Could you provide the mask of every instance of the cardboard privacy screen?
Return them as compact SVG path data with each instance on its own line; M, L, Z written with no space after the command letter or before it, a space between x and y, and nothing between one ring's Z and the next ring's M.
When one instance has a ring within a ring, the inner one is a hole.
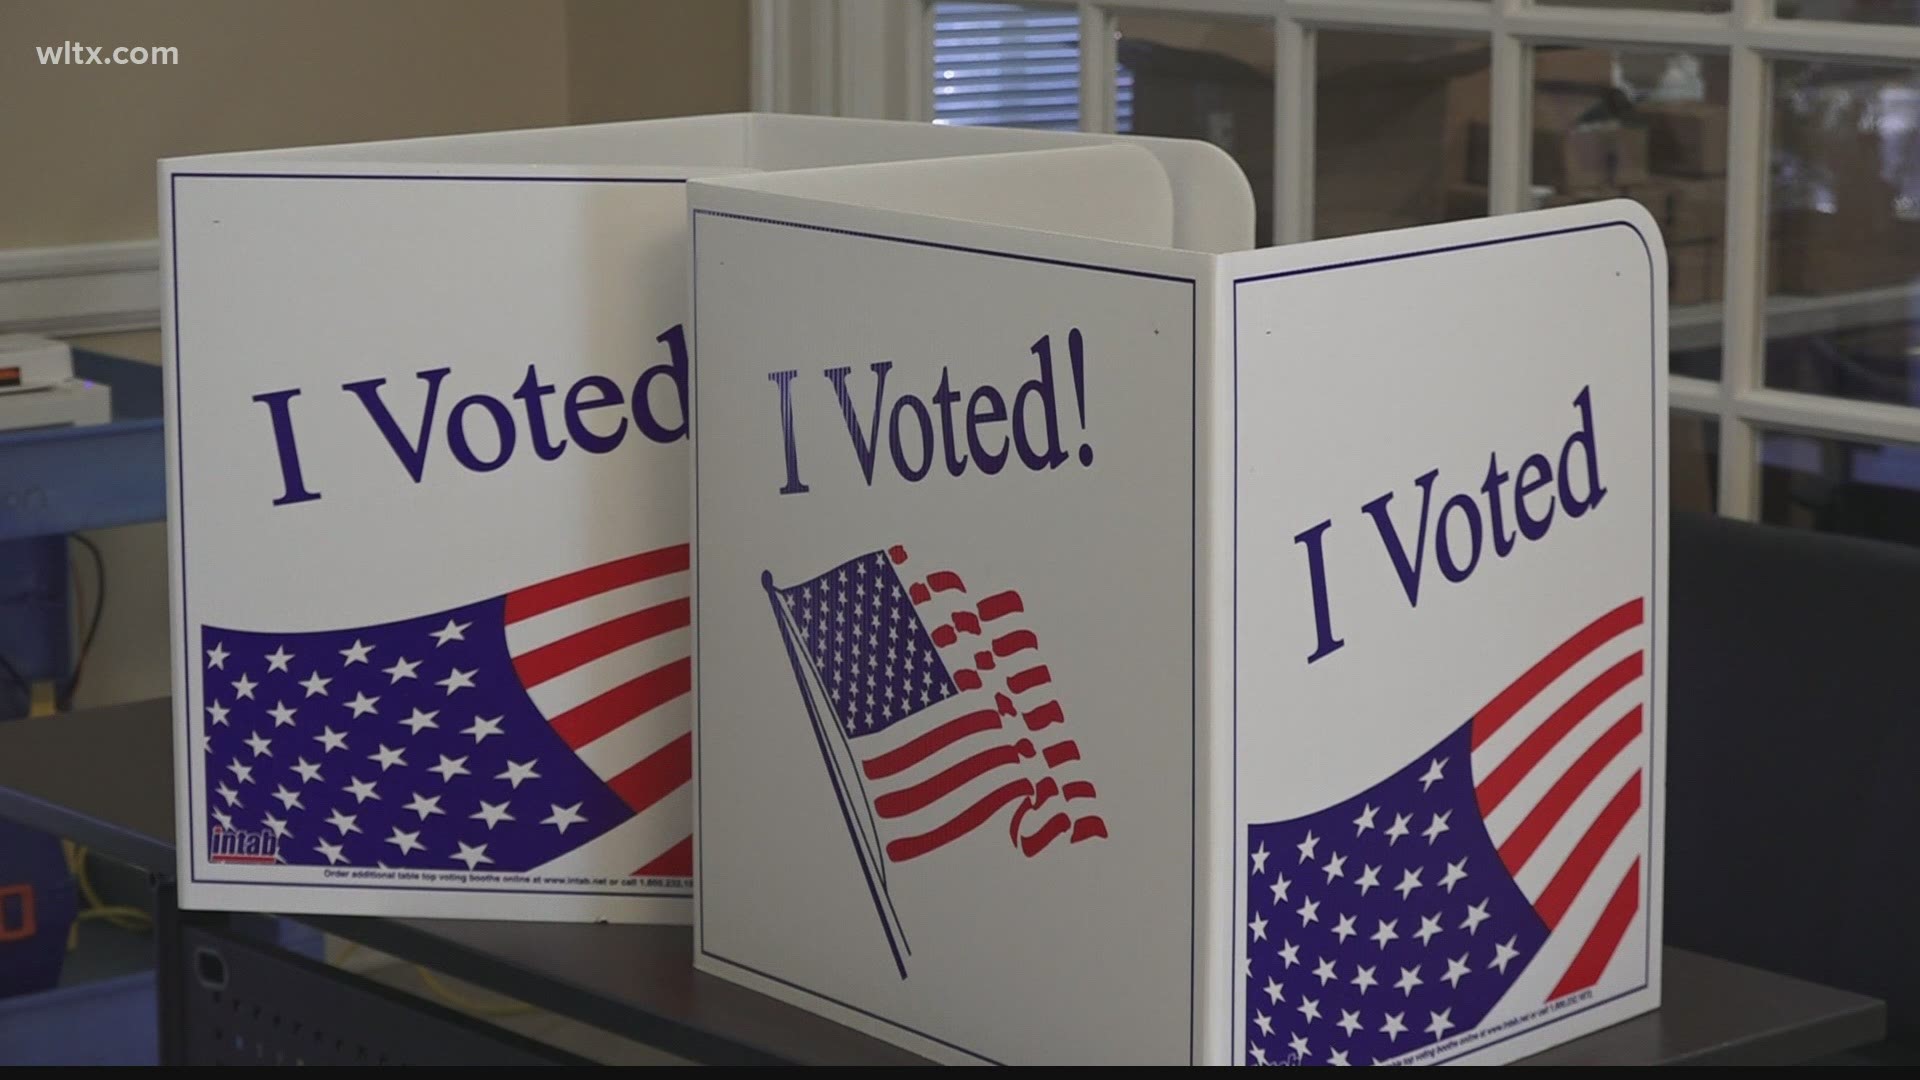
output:
M182 901L187 907L541 919L687 920L692 871L686 182L689 177L844 162L1108 142L1110 138L798 118L730 116L183 159L163 163L176 763ZM1143 139L1168 200L1158 223L1183 244L1224 251L1245 241L1253 213L1244 180L1223 153L1202 144Z
M1170 184L1148 155L1113 145L692 183L694 265L696 964L943 1061L1364 1064L1508 1061L1655 1007L1659 999L1666 511L1665 270L1655 226L1635 204L1616 202L1269 250L1205 255L1166 235ZM1055 225L1013 208L1075 190L1101 213Z

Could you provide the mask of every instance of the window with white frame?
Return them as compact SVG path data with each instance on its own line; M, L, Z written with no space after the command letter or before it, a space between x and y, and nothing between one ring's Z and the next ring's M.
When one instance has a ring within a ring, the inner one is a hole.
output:
M1638 199L1663 223L1671 272L1673 495L1676 507L1920 544L1920 0L1128 0L1109 4L807 1L827 40L814 40L810 55L836 57L841 101L884 102L884 115L950 122L1034 123L1204 138L1232 152L1256 188L1261 243L1282 243L1607 197ZM760 104L834 111L836 101L773 96ZM785 62L771 33L762 35L762 65Z

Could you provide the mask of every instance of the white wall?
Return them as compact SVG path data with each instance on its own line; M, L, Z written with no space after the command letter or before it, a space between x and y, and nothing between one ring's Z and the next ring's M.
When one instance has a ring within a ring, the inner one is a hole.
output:
M162 156L744 109L748 98L747 0L82 0L0 0L0 250L152 238L156 229L155 160ZM165 542L157 523L95 533L109 567L108 606L77 702L89 706L162 695L168 689ZM178 66L54 66L38 64L33 47L72 40L90 45L171 46L179 50ZM74 343L158 363L161 351L156 330L73 339Z

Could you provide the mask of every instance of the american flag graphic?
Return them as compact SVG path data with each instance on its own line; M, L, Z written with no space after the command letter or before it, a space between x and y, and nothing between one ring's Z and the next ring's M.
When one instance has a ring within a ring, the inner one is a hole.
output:
M886 888L890 866L926 857L1002 819L1009 847L1023 856L1108 835L1076 741L1065 733L1065 717L1018 591L975 592L953 571L937 570L915 577L904 547L862 555L790 588L776 588L769 574L763 577L800 689L901 976L905 978L906 941Z
M1645 832L1644 601L1635 599L1601 616L1552 650L1445 739L1389 778L1350 800L1307 817L1248 828L1244 1057L1247 1064L1357 1065L1388 1061L1478 1028L1499 1005L1502 1018L1527 1014L1596 985L1618 953L1641 904Z
M202 628L205 723L202 744L212 861L325 866L602 873L611 865L641 877L689 880L692 874L690 781L688 545L681 544L599 565L466 606L379 625L298 633Z

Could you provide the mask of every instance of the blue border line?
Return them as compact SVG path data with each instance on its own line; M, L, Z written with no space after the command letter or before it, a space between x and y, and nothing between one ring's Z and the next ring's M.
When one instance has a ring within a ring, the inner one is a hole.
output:
M187 582L187 532L185 484L186 480L181 336L177 185L180 178L319 180L374 180L608 183L687 183L685 178L644 177L392 174L215 172L185 171L168 173L169 220L167 224L170 243L174 353L176 484L181 585L180 606L184 652L192 659L182 670L184 702L191 707L194 679L199 675L200 653L192 639ZM557 895L692 900L692 891L661 892L624 890L574 891L539 889L490 889L358 884L347 882L295 882L238 880L199 875L198 829L189 828L186 846L188 880L197 883L233 886L404 891L449 896L494 892L526 896ZM187 768L189 812L196 812L204 806L197 794L196 766L200 755L192 747L190 714L186 725L189 745Z
M919 1031L891 1019L784 978L767 973L724 957L703 947L701 951L711 958L801 993L815 997L888 1026L900 1028L924 1039L991 1065L1005 1065L1006 1063L983 1055L959 1045Z
M203 657L190 632L189 603L186 551L186 513L184 439L183 375L180 366L180 276L178 270L177 184L178 174L169 177L169 210L167 226L170 245L171 269L170 279L173 321L175 414L173 435L177 466L175 489L179 522L180 608L182 628L183 659L190 661L182 665L183 703L191 710L194 680L199 674ZM188 711L184 725L188 748L186 768L188 792L188 811L197 817L204 805L197 795L195 763L200 751L192 737L194 712ZM199 857L196 845L200 829L187 825L187 864L189 880L197 880ZM176 821L176 833L183 826Z
M1200 588L1197 581L1200 522L1198 511L1198 469L1201 435L1197 406L1199 373L1197 342L1197 285L1195 299L1190 311L1190 336L1193 352L1193 372L1190 389L1190 421L1192 429L1189 470L1190 498L1190 593L1189 614L1192 679L1191 689L1194 735L1189 745L1191 797L1193 804L1189 826L1190 859L1189 1012L1189 1066L1193 1065L1198 1055L1197 966L1200 943L1200 924L1197 918L1200 871L1198 843L1191 838L1200 818L1198 803L1201 795L1197 747L1199 686L1203 677L1197 631Z
M1197 332L1198 287L1195 278L1095 264L756 216L696 208L692 209L692 249L697 263L697 229L701 215L1038 264L1183 284L1189 287L1190 335L1190 425L1194 432L1192 446L1198 446L1197 391L1199 374ZM830 1003L990 1064L1002 1064L994 1059L815 990L726 957L708 948L704 940L704 887L697 889L700 902L695 945L701 955ZM698 565L697 550L693 562L695 570L695 675L694 730L696 846L702 845L704 832L699 825L706 786L700 782L700 674ZM700 499L698 460L700 399L696 389L701 356L697 347L698 296L696 268L692 291L696 337L690 380L695 403L693 488L695 535L697 540ZM1191 583L1197 571L1198 515L1190 509L1190 595L1189 599L1190 655L1197 653L1197 597ZM1201 672L1190 660L1190 771L1197 777L1198 691ZM1194 1062L1195 950L1189 947L1189 1065ZM1192 839L1198 818L1198 783L1193 786L1187 832L1191 867L1198 867L1198 848ZM1189 943L1199 940L1196 914L1197 874L1190 888ZM1190 507L1197 509L1196 455L1189 463ZM696 875L701 862L696 854Z
M944 242L908 238L884 234L721 211L696 208L692 212L695 219L703 215L859 238L895 242L962 253L986 255L1010 260L1101 272L1110 274L1188 284L1198 290L1195 279L1176 275L1114 267L1098 264L982 248Z
M1238 782L1239 649L1238 645L1239 593L1238 543L1240 524L1240 450L1239 423L1241 407L1239 352L1239 281L1235 280L1232 296L1232 332L1234 344L1233 380L1233 520L1231 594L1232 616L1232 671L1231 704L1234 733L1231 778L1230 835L1229 839L1232 888L1232 906L1224 929L1227 935L1226 957L1233 986L1229 996L1227 1065L1237 1065L1240 1059L1233 1047L1233 1033L1242 1014L1242 977L1231 962L1239 943L1237 915L1241 909L1239 861L1240 837Z
M1611 221L1456 244L1421 250L1355 259L1234 279L1235 293L1241 285L1348 268L1407 260L1422 257L1504 245L1529 240L1548 238L1619 226L1632 229L1646 247L1645 239L1629 221L1618 219Z
M688 182L687 178L653 177L535 175L335 173L331 172L284 172L266 173L235 171L182 171L169 174L172 181L181 178L323 180L414 180L470 182L609 183L660 183L683 184Z
M1238 870L1241 823L1238 797L1239 671L1238 629L1239 625L1238 558L1240 488L1239 286L1284 278L1555 237L1617 227L1629 228L1641 243L1649 265L1648 299L1651 421L1656 442L1659 424L1657 382L1663 361L1657 350L1657 298L1653 295L1654 278L1650 245L1637 226L1621 218L1602 222L1340 262L1239 278L1233 280L1234 451L1233 518L1233 724L1234 746L1232 828L1234 914L1241 910L1240 877ZM1644 981L1609 998L1520 1029L1502 1038L1462 1048L1459 1053L1422 1064L1442 1064L1483 1050L1520 1035L1540 1032L1559 1022L1649 988L1650 980ZM1664 546L1657 530L1660 507L1655 505L1649 527L1656 559L1647 601L1652 612L1647 620L1649 636L1649 687L1657 687L1657 617L1658 553ZM1242 990L1237 969L1233 970L1227 1047L1229 1063L1239 1063L1233 1034L1240 1025ZM1649 715L1648 786L1650 792L1656 780L1655 718ZM1654 872L1648 869L1642 908L1650 929L1653 913L1651 890ZM1229 958L1238 950L1237 919L1231 916L1227 921ZM1643 934L1645 971L1651 973L1652 934ZM1653 814L1650 800L1647 815L1648 857L1653 852ZM1650 491L1658 491L1657 460L1650 464Z
M1638 985L1624 990L1610 997L1589 1003L1578 1008L1566 1011L1555 1017L1531 1027L1522 1027L1498 1038L1458 1048L1458 1052L1427 1062L1420 1062L1422 1066L1446 1064L1472 1053L1477 1053L1524 1035L1537 1033L1553 1024L1569 1019L1598 1008L1615 1003L1631 995L1644 991L1650 985L1644 981ZM1535 1050L1535 1053L1544 1053L1563 1043Z
M701 403L698 387L699 361L699 303L697 283L698 247L698 217L689 213L690 260L688 273L690 300L688 327L690 364L687 373L689 392L689 440L692 457L692 528L689 547L692 592L693 670L690 722L693 741L695 797L693 801L695 857L694 862L694 888L695 910L693 935L695 951L703 951L704 904L705 892L700 885L699 871L704 862L704 831L701 825L701 794L699 780L699 764L703 757L700 745L700 693L701 621L698 617L700 588L700 561L698 557L699 525L699 458L698 419Z
M676 900L690 900L688 893L666 893L635 891L618 892L554 889L531 887L522 889L474 887L453 889L442 886L422 886L344 882L326 882L310 884L277 882L237 881L201 878L202 883L220 885L267 885L277 887L320 888L345 888L359 890L425 893L438 895L495 894L534 897L555 895L567 896L615 897ZM443 912L435 915L372 915L367 917L498 919L484 915L451 914ZM353 914L357 913L325 912L330 915Z

